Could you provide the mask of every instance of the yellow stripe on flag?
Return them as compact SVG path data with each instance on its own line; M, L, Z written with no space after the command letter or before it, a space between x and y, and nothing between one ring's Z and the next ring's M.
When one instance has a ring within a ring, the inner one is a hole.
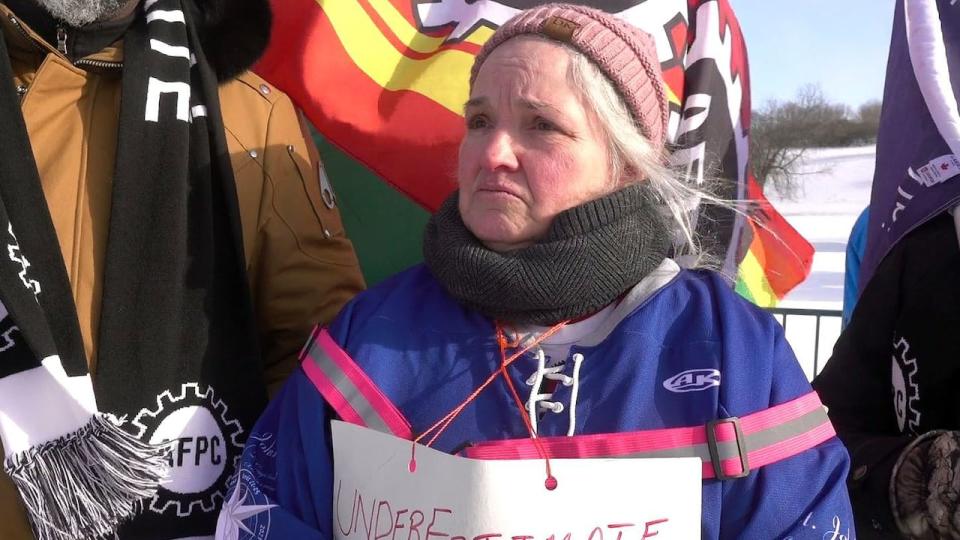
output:
M664 89L665 87L667 93L667 97L670 103L674 104L682 108L682 104L680 98L676 94L669 84L664 84Z
M390 0L368 0L370 4L378 13L399 40L415 51L427 54L436 52L444 43L444 39L431 37L420 32L408 22L406 18L399 12ZM342 2L342 0L333 0L333 2ZM324 4L332 3L328 1Z
M423 34L404 17L389 0L368 0L399 41L418 53L432 55L425 59L412 59L398 51L376 25L358 2L338 0L316 0L327 15L342 44L356 66L379 85L390 91L413 91L430 99L456 114L461 115L463 105L469 97L468 75L475 57L470 53L454 49L439 50L445 40ZM481 45L493 34L494 29L481 26L466 37L465 42ZM671 87L667 86L668 100L678 105L682 102Z
M487 26L480 26L463 40L466 42L475 44L481 46L492 36L495 30Z
M463 105L469 97L468 74L474 59L474 55L462 51L449 49L440 51L426 59L412 59L399 52L389 41L356 1L334 0L319 2L346 51L357 67L378 84L389 91L412 91L434 101L457 115L462 115ZM418 46L424 46L425 41L419 41Z
M751 297L755 304L761 307L774 307L778 303L779 299L770 286L765 274L763 266L751 248L747 253L738 270L742 281L748 290Z
M437 38L424 34L409 22L390 0L368 0L370 4L390 28L396 37L410 48L419 53L430 54L436 52L445 42L445 38ZM467 35L463 41L481 46L492 36L494 30L486 26L480 26Z

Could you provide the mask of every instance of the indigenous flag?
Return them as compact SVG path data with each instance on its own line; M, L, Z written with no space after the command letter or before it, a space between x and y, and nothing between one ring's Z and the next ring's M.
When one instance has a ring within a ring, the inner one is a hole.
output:
M457 148L464 129L462 110L469 93L468 78L474 56L496 28L520 10L545 2L537 0L273 0L274 22L272 44L256 69L259 74L290 94L325 138L370 169L429 213L438 207L455 187ZM578 2L610 11L651 34L655 40L670 100L669 138L676 162L687 169L690 181L701 185L709 178L721 177L713 191L720 198L751 202L741 208L758 216L752 221L728 210L708 209L699 214L697 224L706 248L723 257L724 271L739 278L737 289L760 305L772 305L809 273L813 250L771 207L753 182L747 155L750 114L749 83L746 50L738 23L727 0L582 0ZM351 230L363 263L363 248L356 229ZM348 213L364 212L355 206Z
M861 270L860 285L861 292L878 265L894 245L909 232L947 209L960 204L960 115L957 110L960 99L960 3L956 0L897 0L878 137L876 167L871 196L867 246Z

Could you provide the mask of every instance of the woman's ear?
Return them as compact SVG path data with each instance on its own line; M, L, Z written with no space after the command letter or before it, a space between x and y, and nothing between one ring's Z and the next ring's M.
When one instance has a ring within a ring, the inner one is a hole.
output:
M630 164L625 164L620 172L619 185L622 187L642 181L642 175L639 170Z

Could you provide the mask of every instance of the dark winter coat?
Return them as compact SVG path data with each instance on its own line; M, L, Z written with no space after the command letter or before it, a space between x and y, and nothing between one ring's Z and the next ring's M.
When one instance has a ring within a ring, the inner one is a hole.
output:
M848 483L860 538L897 538L890 505L890 481L891 471L905 446L917 435L936 429L960 430L960 246L952 215L944 213L911 232L895 246L882 262L861 295L849 324L836 344L832 357L814 383L841 439L851 452L852 464Z

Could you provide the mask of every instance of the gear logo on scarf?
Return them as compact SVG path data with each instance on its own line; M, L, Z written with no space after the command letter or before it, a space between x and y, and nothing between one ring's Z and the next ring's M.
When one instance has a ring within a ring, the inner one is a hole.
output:
M16 346L16 342L13 338L13 333L19 330L12 318L8 316L9 314L5 306L0 302L0 353L6 352L13 347Z
M23 254L14 232L12 224L8 224L7 232L11 238L6 246L9 260L16 265L20 266L21 270L18 274L25 288L33 294L35 298L41 291L40 283L26 275L31 264ZM9 316L9 312L4 304L0 301L0 352L6 352L18 346L22 346L21 350L15 352L29 358L32 354L27 344L22 339L18 342L13 336L14 332L19 332L20 330L13 318Z
M30 279L27 275L27 270L31 265L22 253L18 242L14 233L12 224L8 224L8 233L13 241L7 245L8 254L11 261L20 265L22 269L19 275L21 280L26 288L32 292L35 296L41 293L41 288L40 283L33 279Z
M916 379L918 369L917 358L909 356L910 344L905 338L900 338L894 345L892 357L891 375L894 401L894 410L900 432L915 434L919 433L920 412L919 407L919 386Z
M218 500L223 501L226 489L226 482L235 467L243 448L241 424L230 416L227 405L217 397L212 386L201 387L198 383L186 383L181 386L179 395L174 396L169 390L158 396L156 409L141 409L131 424L139 431L135 434L140 440L154 444L169 444L168 464L170 472L163 485L147 506L151 511L162 514L172 509L181 517L187 516L197 510L208 513L219 509Z

